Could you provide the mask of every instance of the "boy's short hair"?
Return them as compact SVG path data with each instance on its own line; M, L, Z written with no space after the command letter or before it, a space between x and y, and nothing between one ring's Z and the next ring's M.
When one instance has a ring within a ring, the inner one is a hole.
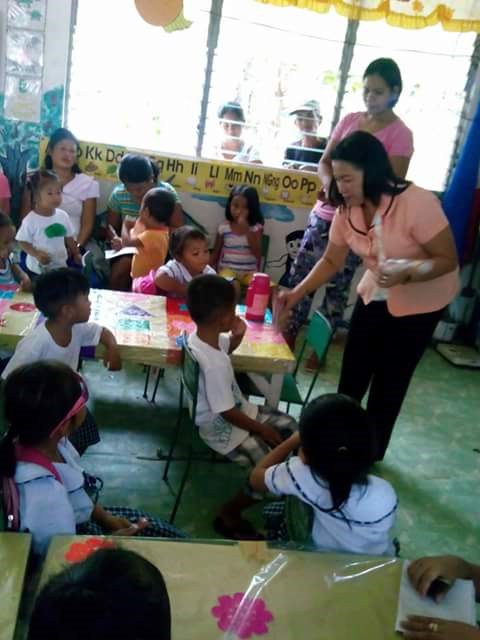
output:
M158 166L149 158L140 154L129 153L124 155L121 160L118 169L118 174L119 180L123 183L132 183L136 184L146 182L153 179L154 183L158 180L159 171Z
M173 193L169 190L164 188L158 187L149 190L145 195L143 201L143 205L157 222L165 224L168 224L176 206L176 199Z
M185 225L178 228L173 231L170 236L169 247L169 253L175 258L181 257L187 243L192 240L203 240L208 243L208 237L202 230L191 226Z
M230 310L235 304L235 300L236 296L234 286L227 280L217 275L201 275L195 278L189 283L187 291L187 306L192 318L197 325L205 325L212 321L218 314Z
M77 270L68 268L59 268L42 274L35 280L33 293L35 305L47 319L54 319L59 313L62 306L68 304L73 304L79 295L88 295L90 288L88 280L84 274Z
M138 554L124 549L101 549L89 556L86 560L69 566L48 581L37 597L30 622L28 640L83 640L87 639L118 640L122 638L131 638L137 640L148 640L153 637L159 640L171 640L171 614L168 593L162 574L153 564Z

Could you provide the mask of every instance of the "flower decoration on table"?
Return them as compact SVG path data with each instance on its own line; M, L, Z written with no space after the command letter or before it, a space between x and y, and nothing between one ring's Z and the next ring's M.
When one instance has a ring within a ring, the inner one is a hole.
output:
M245 593L238 592L232 595L221 595L218 599L218 603L211 611L213 616L218 619L217 624L218 628L222 631L234 634L242 640L250 638L256 635L263 635L267 634L269 630L268 625L273 619L273 614L266 608L265 601L261 598L251 598L245 597Z
M115 547L114 543L111 540L93 537L83 542L73 542L65 554L65 558L68 562L73 563L81 562L91 555L93 553L100 549L111 548Z

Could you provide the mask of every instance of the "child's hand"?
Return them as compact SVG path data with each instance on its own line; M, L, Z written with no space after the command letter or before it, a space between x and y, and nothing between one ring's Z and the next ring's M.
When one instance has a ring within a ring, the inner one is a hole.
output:
M111 246L113 250L118 251L122 248L123 245L122 240L120 237L116 236L111 239Z
M104 353L103 360L104 365L108 370L113 371L118 371L122 369L122 363L120 354L117 345L111 345L110 347L106 348Z
M146 518L140 518L137 523L133 523L125 518L112 516L109 522L109 527L113 535L124 536L133 536L138 534L150 525Z
M51 257L47 252L39 250L36 250L34 257L37 259L40 264L45 265L49 264L51 261Z
M231 336L235 338L238 338L242 339L245 334L247 327L246 323L243 320L243 319L236 315L235 320L233 326L231 330Z
M32 290L32 285L31 281L29 277L25 275L25 277L21 279L19 283L19 287L20 291L27 292L31 292Z
M282 436L274 429L268 425L262 425L262 429L258 434L269 446L275 447L283 442Z

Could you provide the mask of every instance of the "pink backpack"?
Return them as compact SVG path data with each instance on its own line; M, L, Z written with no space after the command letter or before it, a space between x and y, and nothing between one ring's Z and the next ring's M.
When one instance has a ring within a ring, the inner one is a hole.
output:
M19 495L17 486L13 477L7 477L5 475L2 479L2 500L4 528L9 531L19 531L20 525ZM15 445L15 454L17 462L29 462L48 470L58 482L62 483L61 477L52 462L45 456L36 449L19 445Z

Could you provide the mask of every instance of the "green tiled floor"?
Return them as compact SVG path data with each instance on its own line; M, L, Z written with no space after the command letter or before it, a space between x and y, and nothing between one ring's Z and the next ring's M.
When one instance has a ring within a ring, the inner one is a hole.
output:
M403 557L414 557L421 554L446 552L457 553L479 561L480 521L480 502L478 496L480 481L480 454L473 450L480 447L480 372L454 368L433 351L429 351L418 368L384 462L376 466L375 472L385 477L394 485L400 500L396 533L401 541ZM143 374L141 366L129 365L120 373L108 374L98 362L87 362L83 368L95 400L95 412L102 436L102 442L88 451L84 458L85 468L103 477L105 484L102 500L104 504L129 504L166 517L173 503L172 493L162 480L163 463L155 459L156 448L167 446L175 420L179 383L177 370L169 369L159 388L156 407L143 400ZM211 522L220 504L236 491L243 481L245 475L235 464L194 463L176 523L192 536L204 538L214 536ZM342 346L333 344L317 387L318 393L336 390ZM181 462L173 464L171 478L173 486L178 482L182 466ZM260 525L260 509L252 517ZM302 382L308 382L308 374L301 373Z

